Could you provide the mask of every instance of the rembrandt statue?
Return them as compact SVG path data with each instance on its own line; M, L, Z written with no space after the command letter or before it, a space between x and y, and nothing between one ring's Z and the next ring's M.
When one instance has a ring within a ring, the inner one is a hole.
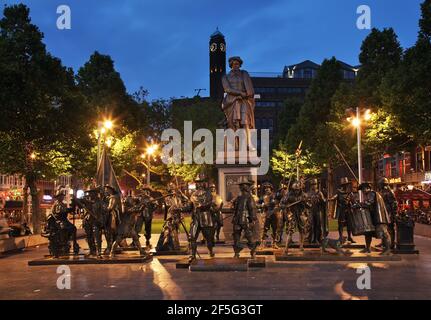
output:
M227 125L227 129L231 129L235 131L239 129L246 129L247 139L250 147L250 129L255 129L255 122L254 111L255 107L254 90L251 79L247 71L240 69L243 63L242 59L239 57L231 57L229 60L229 64L231 71L223 77L222 82L224 90L226 94L222 106L223 112L225 113Z

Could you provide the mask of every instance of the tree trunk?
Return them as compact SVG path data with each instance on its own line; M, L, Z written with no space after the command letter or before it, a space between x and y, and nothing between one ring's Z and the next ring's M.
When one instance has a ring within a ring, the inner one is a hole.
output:
M332 168L331 163L328 163L327 169L328 167L327 174L328 175L327 182L327 188L328 198L333 196L334 194L334 176Z
M39 196L37 188L36 181L34 178L30 177L27 181L30 191L32 208L31 213L31 218L33 229L33 234L40 234L41 232L41 216L40 209Z
M29 210L28 201L28 187L27 182L26 180L25 185L23 188L23 222L27 223L28 225L30 222Z

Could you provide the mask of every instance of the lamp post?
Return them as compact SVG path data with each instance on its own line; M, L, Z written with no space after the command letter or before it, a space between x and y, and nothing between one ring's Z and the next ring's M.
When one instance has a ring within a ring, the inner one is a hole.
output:
M147 185L150 185L151 181L150 162L151 158L155 153L158 149L160 147L156 144L150 144L146 149L145 153L141 155L141 158L145 160L146 160L147 173L146 176L147 181Z
M107 120L101 121L98 122L98 128L97 132L98 140L97 155L97 159L96 166L97 166L96 170L97 172L100 163L101 153L102 136L108 131L112 129L113 127L113 121L108 119Z
M363 179L363 173L362 166L363 168L362 146L362 122L370 121L371 117L371 112L370 110L366 110L363 116L361 116L361 111L359 107L357 107L356 110L356 117L352 118L348 118L348 121L351 122L354 127L356 127L357 131L357 135L358 157L358 184L360 185L364 182ZM363 202L363 195L362 191L359 191L359 198L360 202Z

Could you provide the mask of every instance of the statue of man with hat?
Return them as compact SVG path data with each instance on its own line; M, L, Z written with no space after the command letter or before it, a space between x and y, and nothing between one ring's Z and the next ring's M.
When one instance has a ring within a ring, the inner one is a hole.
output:
M213 182L210 186L210 191L212 196L213 202L211 208L211 210L213 214L215 223L216 223L216 233L215 235L216 241L220 241L220 236L221 228L224 226L222 212L223 205L223 201L221 197L217 193L216 186Z
M256 250L259 242L255 235L255 229L258 222L256 204L253 197L250 192L251 186L253 184L249 179L242 177L238 184L240 188L240 194L233 202L234 213L232 222L233 226L234 252L234 258L240 258L240 253L243 249L241 242L242 233L247 240L247 245L250 250L251 258L255 260L256 254Z
M194 181L196 185L196 191L191 196L189 205L183 208L181 212L192 212L192 221L190 227L190 232L191 254L190 259L191 261L196 259L197 249L197 242L201 231L207 246L210 257L215 257L214 249L215 235L215 230L216 226L211 209L213 202L213 198L209 189L206 188L205 184L207 180L203 174L199 174Z
M73 250L75 254L78 254L80 248L76 240L76 228L68 219L68 214L73 212L73 208L68 208L64 202L65 196L64 187L60 186L54 196L55 201L53 205L51 214L47 217L47 224L43 233L47 237L49 238L49 248L50 254L56 257L68 254L70 249L70 241L73 241Z
M307 231L309 227L309 221L308 216L307 209L310 209L311 205L307 195L302 188L302 182L296 182L292 184L291 189L286 196L284 196L280 203L280 206L286 216L286 231L287 237L285 250L285 254L288 255L289 244L291 243L293 234L296 228L298 230L300 237L300 250L304 252L304 242Z
M395 226L398 209L398 203L394 193L390 186L389 180L384 177L379 180L378 187L378 191L382 196L385 203L386 208L390 216L391 221L388 225L388 230L391 237L391 245L393 250L395 243ZM380 245L383 246L383 244Z
M281 215L276 198L274 191L274 186L269 182L265 182L263 185L264 194L263 198L259 202L262 204L265 215L265 219L261 243L264 243L268 237L268 233L271 229L272 241L272 245L274 249L278 249L277 243L279 240L280 235L279 232L280 231Z
M250 144L250 135L249 130L255 128L255 120L254 113L255 107L254 88L250 77L247 71L240 69L244 61L240 57L236 56L229 59L229 64L231 71L223 77L222 82L226 95L223 101L222 108L226 116L227 128L235 131L239 129L246 129L248 141Z
M347 240L352 243L356 243L353 239L349 224L347 220L351 211L351 207L354 200L354 196L352 192L351 187L352 183L347 177L343 177L340 181L340 185L335 196L329 199L329 201L336 201L334 218L338 220L338 225L339 239L340 243L345 243L343 233L344 227L347 227L348 236Z
M319 184L318 179L312 179L310 183L311 188L308 194L308 198L311 204L310 212L311 222L311 244L320 244L322 240L328 236L329 232L328 225L328 221L326 211L326 200L323 194L319 189Z
M138 197L138 201L140 205L140 212L137 218L135 229L138 234L141 232L143 227L145 231L144 235L146 240L146 247L151 249L151 243L150 243L152 231L152 227L153 213L156 207L156 203L151 195L152 189L149 185L144 185L139 187L142 192Z
M371 253L371 244L373 236L379 239L382 239L383 245L383 251L382 255L391 255L391 238L388 231L388 226L391 222L390 214L387 211L383 197L377 192L373 190L370 183L366 182L361 184L358 188L358 190L364 192L364 203L356 204L365 207L370 211L371 215L372 222L375 227L375 233L370 232L365 234L366 248L361 252L366 253Z

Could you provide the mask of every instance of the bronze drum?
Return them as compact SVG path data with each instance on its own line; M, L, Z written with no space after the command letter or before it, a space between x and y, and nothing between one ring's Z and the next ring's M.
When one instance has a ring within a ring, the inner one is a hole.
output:
M347 219L351 230L353 235L356 236L365 235L363 234L375 232L375 227L372 220L371 214L369 210L364 208L356 208L352 209L351 213Z

